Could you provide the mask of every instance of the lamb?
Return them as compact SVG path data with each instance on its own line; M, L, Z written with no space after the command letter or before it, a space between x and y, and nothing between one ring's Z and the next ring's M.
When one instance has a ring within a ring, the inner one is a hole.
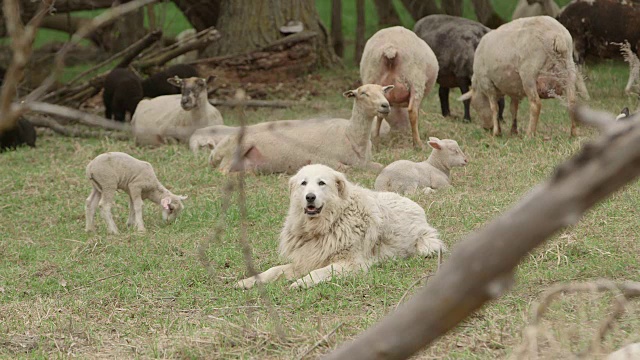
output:
M547 15L556 18L560 12L560 8L559 7L554 0L519 0L515 10L514 11L512 17L512 21L519 18L536 16Z
M423 97L431 91L435 83L439 69L437 58L429 46L413 32L400 26L396 26L380 30L369 39L365 45L360 65L360 76L363 84L395 85L395 89L386 96L393 109L387 120L394 130L406 127L406 113L403 108L408 107L408 114L414 146L422 148L422 144L418 130L418 115ZM380 125L383 118L378 117L377 129ZM375 142L380 131L376 130Z
M143 89L140 78L131 70L124 68L115 68L105 78L103 94L103 101L105 108L105 118L125 122L127 112L130 118L132 117L138 104L143 97Z
M125 153L119 152L108 152L97 156L87 165L86 176L91 181L93 189L86 201L86 232L95 231L94 220L95 212L98 205L100 206L101 214L107 225L108 233L117 234L118 230L111 213L111 208L114 204L114 198L117 190L124 190L130 197L129 205L130 211L127 226L135 226L140 233L145 231L142 213L143 200L148 199L161 206L163 220L172 223L184 208L183 202L188 196L175 195L164 187L158 180L151 164L137 159Z
M193 66L184 64L178 64L156 73L142 81L142 85L144 97L153 98L164 95L180 94L180 90L171 84L167 83L167 79L177 76L181 78L199 77L197 71Z
M27 119L19 118L13 128L7 129L1 132L0 133L0 153L6 150L15 149L22 145L27 145L30 147L35 148L37 135L34 127Z
M414 32L429 45L435 54L439 67L439 71L437 79L442 115L446 117L450 115L449 100L449 88L460 88L463 94L469 91L473 70L474 54L480 40L490 29L478 22L459 17L446 15L429 15L419 20L414 27ZM469 122L471 118L469 108L471 102L467 99L464 103L464 121ZM503 118L504 100L500 98L499 119Z
M455 140L447 139L441 140L431 136L428 143L433 149L429 158L425 161L418 163L406 160L401 160L393 162L383 169L376 179L374 187L376 191L392 191L400 194L413 193L419 190L422 190L427 193L437 189L448 187L451 183L450 176L451 167L462 166L468 165L468 159Z
M241 149L241 164L234 164L237 141L237 136L228 136L212 151L209 161L212 166L217 167L224 173L244 169L260 173L294 173L303 166L312 163L322 163L335 168L346 168L353 166L375 171L382 169L382 165L371 162L371 130L373 119L385 116L390 112L390 105L384 95L393 89L393 85L383 87L375 84L365 84L354 90L346 91L343 95L348 98L354 98L354 102L351 119L327 119L320 123L311 122L307 125L299 125L289 129L246 134Z
M556 20L548 16L539 16L518 19L503 25L485 35L481 40L475 53L474 68L471 90L462 96L459 100L471 99L471 104L478 113L486 129L493 126L493 135L501 135L498 113L497 99L507 94L511 99L511 112L513 119L511 134L517 134L517 113L519 102L525 95L530 101L530 120L527 135L531 136L535 134L541 107L541 100L565 93L570 109L574 106L576 94L575 87L581 77L577 75L576 67L572 57L572 38L568 31ZM571 110L571 136L576 136L576 118Z
M134 137L137 145L156 145L165 143L171 139L175 139L182 142L186 142L195 130L207 126L223 124L222 116L218 110L208 102L207 88L215 79L211 75L207 80L195 77L184 79L176 77L167 80L170 84L181 88L181 95L166 95L141 101L132 120Z

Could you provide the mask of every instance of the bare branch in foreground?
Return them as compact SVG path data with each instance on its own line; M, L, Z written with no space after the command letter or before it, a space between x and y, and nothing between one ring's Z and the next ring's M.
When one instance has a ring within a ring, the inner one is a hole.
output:
M30 102L24 104L25 108L34 112L52 115L68 119L76 120L83 124L95 127L100 127L105 129L127 131L125 132L130 133L130 125L106 119L102 117L67 107L58 105L41 102Z
M478 231L468 236L454 247L450 257L422 290L405 304L353 341L344 345L328 355L327 359L405 359L446 333L485 303L502 295L512 285L514 269L527 254L560 229L575 224L588 209L640 175L640 122L637 118L622 125L612 127L591 142L584 145L579 153L558 167L550 179L535 187L510 209ZM576 115L580 119L585 116L585 108L577 108Z

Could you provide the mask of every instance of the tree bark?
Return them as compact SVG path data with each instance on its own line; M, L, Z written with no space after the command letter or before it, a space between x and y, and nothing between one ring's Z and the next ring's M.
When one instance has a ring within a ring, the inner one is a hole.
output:
M442 12L438 7L434 0L402 0L402 2L405 7L409 12L415 21L417 21L426 16L434 14L441 14Z
M378 27L383 28L393 26L400 25L401 23L398 13L393 5L392 0L374 0L374 2L378 16Z
M604 133L584 146L576 156L557 167L554 173L548 180L534 188L522 198L520 202L478 231L457 243L449 258L424 287L412 298L356 339L332 352L326 359L405 359L446 333L487 302L504 294L512 286L514 269L527 254L560 229L576 224L587 210L640 175L640 116L629 120L624 124L614 122L613 116L600 114L583 108L577 111L578 118L584 122L599 125Z
M463 14L463 7L462 0L442 0L442 7L445 13L448 15L461 17Z
M144 36L148 32L144 27L144 7L118 18L113 25L113 31L111 33L113 37L112 41L104 50L110 53L116 53L128 47Z
M478 21L488 27L494 29L505 23L495 11L489 0L472 0L472 2Z
M364 0L356 0L356 15L357 19L356 28L355 35L356 33L355 46L355 55L354 59L356 64L359 64L362 56L365 44L365 5Z
M220 5L225 0L211 0L207 1L199 0L172 0L175 5L179 8L197 32L204 30L209 27L217 25L220 14ZM253 2L254 0L245 1L248 2Z
M220 40L205 49L204 55L210 57L242 54L257 50L286 37L279 29L290 21L300 21L305 30L316 32L318 36L314 39L317 53L318 65L323 66L330 66L339 61L332 49L328 32L320 20L313 0L249 0L245 1L229 0L219 0L219 13L218 20L215 25L222 35Z
M331 36L333 48L337 56L342 58L344 55L344 39L342 29L342 0L332 0L331 32Z

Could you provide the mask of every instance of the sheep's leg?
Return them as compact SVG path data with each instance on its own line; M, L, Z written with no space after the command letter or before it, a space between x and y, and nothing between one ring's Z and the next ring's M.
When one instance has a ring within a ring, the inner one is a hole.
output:
M311 271L309 274L295 281L290 287L291 289L306 288L312 287L322 282L330 281L335 276L341 275L355 270L359 268L366 270L366 266L360 266L348 263L349 262L337 262L321 268Z
M111 209L113 205L114 201L115 191L109 190L103 188L102 195L100 199L99 203L101 214L107 225L107 232L113 234L118 234L118 230L112 216Z
M492 114L493 130L493 135L496 136L500 136L501 134L501 130L500 125L498 119L498 107L497 100L494 96L489 96L489 103Z
M87 199L85 208L86 218L86 224L85 231L90 232L95 231L95 214L100 198L100 192L95 188L93 188L91 193Z
M133 200L130 195L129 198L129 216L126 224L128 228L129 227L134 226L135 222L135 213Z
M449 96L450 89L440 85L439 90L439 96L441 107L441 109L443 117L446 117L450 115ZM465 101L465 108L466 110L466 105L467 101Z
M541 100L538 94L537 89L536 81L535 80L522 83L529 100L530 105L529 112L529 125L527 133L527 136L534 136L536 132L537 124L539 118L541 107Z
M408 108L409 118L411 126L413 139L413 143L414 147L422 149L423 145L420 139L418 128L418 118L419 108L421 101L415 97L412 90L410 95L410 99Z
M143 204L143 200L140 193L132 191L130 195L134 211L134 223L138 231L142 232L146 232L143 221L143 214L142 210Z
M512 135L516 135L518 134L517 123L517 116L519 105L519 99L513 97L512 96L510 105L510 110L512 118L512 122L511 133Z
M282 265L273 267L264 272L263 272L258 275L254 276L238 281L235 285L236 288L245 289L249 289L256 285L255 284L259 282L265 284L276 280L283 276L288 280L293 279L295 275L294 268L292 264Z
M457 83L460 89L462 94L466 94L469 91L471 82L469 77L457 77ZM471 121L470 112L470 104L471 100L470 99L463 102L464 106L464 114L463 121L465 122L469 122Z
M373 137L372 142L375 148L377 149L380 139L380 132L381 126L383 119L381 116L376 116L376 122L374 134L374 139Z

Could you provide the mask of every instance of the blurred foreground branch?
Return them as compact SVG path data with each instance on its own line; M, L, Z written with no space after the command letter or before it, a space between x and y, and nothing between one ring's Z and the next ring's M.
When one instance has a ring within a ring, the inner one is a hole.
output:
M487 302L500 296L508 290L513 282L513 270L527 254L560 229L575 224L588 209L640 175L640 115L624 124L612 123L597 139L585 144L577 155L557 167L551 178L535 187L510 209L488 224L481 230L471 234L455 246L450 257L424 287L405 304L354 340L328 355L327 359L405 359L446 333ZM591 119L600 115L586 108L577 108L577 119Z

